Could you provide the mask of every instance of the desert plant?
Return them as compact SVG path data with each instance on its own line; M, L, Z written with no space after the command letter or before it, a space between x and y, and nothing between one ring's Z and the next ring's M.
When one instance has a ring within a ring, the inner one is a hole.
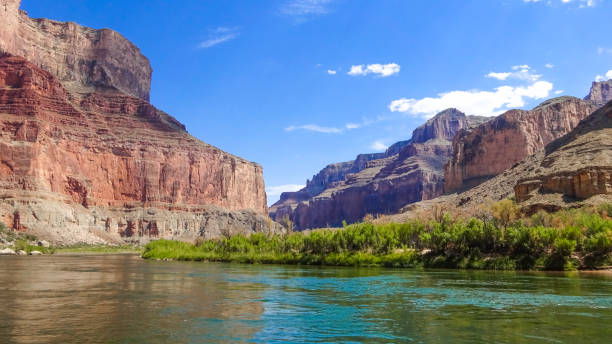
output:
M281 220L280 222L283 227L289 232L293 232L294 230L294 224L289 215L287 213Z
M492 204L490 209L492 214L494 218L499 224L505 228L507 228L509 224L518 219L520 215L520 211L518 207L515 202L509 199L506 199Z

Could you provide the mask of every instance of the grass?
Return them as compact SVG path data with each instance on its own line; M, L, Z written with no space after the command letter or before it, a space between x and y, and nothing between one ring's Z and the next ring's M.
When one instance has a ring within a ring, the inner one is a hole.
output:
M143 248L139 246L125 245L116 246L100 245L89 245L79 244L81 245L63 246L59 246L54 248L54 253L61 254L112 254L127 253L140 254L143 252Z
M359 223L336 230L325 229L312 231L307 234L298 232L285 235L274 235L254 234L249 237L239 235L217 240L200 240L194 244L165 240L152 241L145 247L142 257L149 259L165 259L199 261L216 261L258 264L292 264L346 266L421 267L509 270L567 270L600 268L612 264L612 220L608 216L612 211L612 205L563 211L554 214L540 213L527 218L519 216L517 207L509 200L491 206L491 212L478 218L460 219L444 214L437 220L379 224Z

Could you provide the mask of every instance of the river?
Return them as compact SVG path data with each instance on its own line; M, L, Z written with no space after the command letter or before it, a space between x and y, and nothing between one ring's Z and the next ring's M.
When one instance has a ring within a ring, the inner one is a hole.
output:
M0 343L277 343L359 342L382 343L606 343L612 339L612 275L579 273L557 274L478 271L410 270L253 265L148 261L132 255L59 255L34 257L0 257Z

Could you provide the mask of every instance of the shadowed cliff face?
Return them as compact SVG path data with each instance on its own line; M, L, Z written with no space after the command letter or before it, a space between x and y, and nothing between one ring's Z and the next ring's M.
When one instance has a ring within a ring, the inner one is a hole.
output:
M52 73L70 90L90 92L94 90L102 91L115 90L148 101L150 89L152 71L148 59L142 55L138 48L119 34L109 29L96 30L84 27L72 22L64 23L46 19L32 19L24 12L19 10L20 0L0 0L0 50L25 58L39 67Z
M452 157L445 168L445 192L451 192L456 190L469 188L497 175L527 157L543 149L545 145L571 131L583 119L597 109L597 105L590 102L571 97L562 97L546 101L531 111L513 110L507 112L490 121L470 130L460 131L453 141Z
M270 210L271 216L278 220L288 217L298 229L303 229L341 225L343 220L354 222L361 220L366 214L383 214L395 212L407 204L442 195L444 182L443 167L451 152L450 139L460 130L482 122L483 118L467 117L456 109L449 109L439 114L415 130L411 140L399 142L388 149L385 153L359 155L355 161L329 165L307 183L307 187L297 192L283 194L280 201L273 205Z

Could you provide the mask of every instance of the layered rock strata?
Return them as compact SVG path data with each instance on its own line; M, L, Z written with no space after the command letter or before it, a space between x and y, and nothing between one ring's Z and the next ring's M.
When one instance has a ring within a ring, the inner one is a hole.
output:
M32 19L23 11L19 10L20 0L0 0L0 51L23 57L43 69L53 74L70 90L79 90L98 91L115 90L148 101L150 89L152 70L148 60L136 46L114 31L107 29L96 30L84 27L72 22L65 23L47 19Z
M584 99L592 102L599 106L602 106L608 102L612 100L612 80L607 80L609 81L593 82L589 93Z
M367 214L381 214L394 213L406 204L436 197L442 194L444 182L443 167L451 153L451 140L457 131L484 122L484 118L468 117L455 109L449 109L439 114L414 131L412 139L392 146L386 153L375 155L360 155L355 161L329 165L313 178L316 183L309 181L307 187L295 193L286 193L281 196L281 200L271 207L271 216L278 220L285 218L291 219L297 229L303 229L341 225L342 221L353 222L359 221Z
M547 101L530 111L516 110L511 110L486 123L472 129L460 131L453 141L453 153L445 169L445 191L450 192L470 188L501 173L527 157L543 149L545 145L570 132L583 119L596 110L598 106L592 102L572 97L561 97Z
M228 154L189 135L182 124L142 99L117 92L77 92L67 89L55 76L20 57L0 53L0 220L17 230L33 233L56 243L101 243L150 240L157 237L187 239L201 236L209 238L236 233L273 232L283 230L267 218L266 196L261 166Z
M580 123L578 127L569 134L551 143L539 157L535 163L531 163L530 173L525 177L519 180L514 188L516 200L531 212L541 209L550 209L555 210L577 201L581 201L596 197L600 197L612 202L612 101Z

